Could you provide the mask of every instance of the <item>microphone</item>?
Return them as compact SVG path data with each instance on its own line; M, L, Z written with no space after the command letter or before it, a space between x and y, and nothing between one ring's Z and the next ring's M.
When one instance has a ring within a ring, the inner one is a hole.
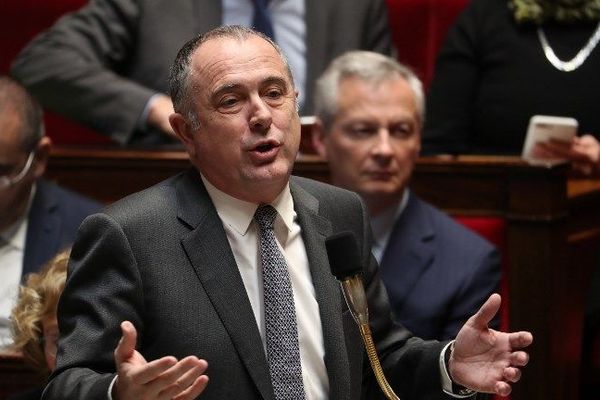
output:
M344 297L350 311L359 328L373 372L381 389L387 398L391 400L400 400L394 392L385 377L376 351L369 325L367 300L363 285L361 260L358 245L354 233L345 231L329 236L325 241L331 272L341 284Z

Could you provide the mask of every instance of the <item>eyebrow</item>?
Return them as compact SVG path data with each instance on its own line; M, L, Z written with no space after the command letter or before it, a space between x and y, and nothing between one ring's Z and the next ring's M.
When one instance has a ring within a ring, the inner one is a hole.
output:
M227 83L218 87L210 97L214 99L225 93L233 92L241 90L246 86L242 84L233 82L235 83ZM270 76L260 81L260 86L263 86L273 84L277 84L282 86L289 90L289 82L285 79L279 76Z

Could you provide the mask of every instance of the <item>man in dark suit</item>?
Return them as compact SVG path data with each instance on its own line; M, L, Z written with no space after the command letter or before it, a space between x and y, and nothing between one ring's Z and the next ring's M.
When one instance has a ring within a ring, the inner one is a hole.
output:
M45 170L51 147L50 139L43 134L42 110L38 103L17 83L7 77L0 77L0 270L3 278L0 284L0 328L6 328L7 319L16 298L16 290L20 281L27 273L37 271L40 266L54 256L59 250L70 245L74 239L78 226L85 217L101 208L99 204L41 179ZM0 334L4 339L9 336Z
M457 223L440 211L418 197L407 188L420 147L420 135L424 113L422 84L414 73L393 59L379 54L362 51L352 51L337 58L318 81L316 91L317 116L319 120L313 133L315 146L319 153L328 159L333 183L360 194L368 208L375 237L374 254L378 260L395 318L417 336L427 339L447 340L455 337L462 326L497 288L500 276L499 254L487 241Z
M175 2L168 0L94 0L80 10L61 19L51 28L33 41L15 61L12 72L40 101L43 106L108 135L118 143L159 143L173 135L167 116L173 111L171 100L166 95L169 69L178 49L190 38L223 24L252 24L253 0L182 0ZM391 46L385 0L354 0L350 8L345 0L262 0L267 3L277 41L296 65L294 73L305 77L303 114L311 114L312 84L332 58L350 49L363 49L391 53Z
M533 341L530 333L505 333L486 328L500 304L499 296L493 296L461 331L452 350L448 343L427 342L411 337L407 330L391 322L386 295L371 254L367 215L357 194L310 180L290 176L300 141L300 127L294 83L287 63L274 42L244 27L221 27L189 42L179 51L170 77L171 93L176 111L169 120L184 144L194 168L146 190L123 199L84 221L72 252L68 280L59 305L60 340L56 368L43 399L196 399L352 399L381 397L374 378L366 366L359 333L342 298L339 286L329 271L325 237L343 231L351 231L358 240L371 316L371 324L383 366L402 399L434 399L443 396L442 388L453 391L452 381L473 389L507 394L529 357L521 349ZM288 296L282 313L269 312L270 306L284 296ZM264 226L266 213L275 218L273 227ZM280 268L276 283L270 278L276 263ZM280 255L265 260L267 249ZM288 388L301 391L303 395L289 395ZM274 350L280 345L290 349L288 353ZM281 318L289 322L272 325ZM291 361L275 364L282 357Z

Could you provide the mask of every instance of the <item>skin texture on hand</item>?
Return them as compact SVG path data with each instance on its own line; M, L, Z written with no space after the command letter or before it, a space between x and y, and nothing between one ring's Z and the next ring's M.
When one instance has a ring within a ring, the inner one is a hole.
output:
M506 396L512 391L511 384L518 381L521 376L520 368L526 365L529 359L528 354L522 349L530 345L534 339L531 333L525 331L509 333L501 332L488 328L488 324L499 310L501 299L498 294L493 294L475 315L471 317L459 332L449 362L450 375L455 382L478 392L493 393Z
M151 126L158 129L165 134L174 138L176 137L175 133L172 128L169 121L169 116L174 112L172 100L164 94L158 94L153 98L148 112L147 123Z
M206 361L191 355L178 361L175 357L169 356L148 362L135 348L137 339L137 332L134 326L128 320L121 323L122 337L117 346L114 353L118 376L112 391L113 400L140 399L152 400L150 399L163 400L171 399L178 400L190 400L195 398L203 392L208 383L208 377L204 374L208 365Z
M594 136L587 134L580 137L575 137L571 142L551 141L537 143L534 149L534 155L539 158L554 159L558 158L569 159L572 163L573 169L588 176L600 174L600 144Z

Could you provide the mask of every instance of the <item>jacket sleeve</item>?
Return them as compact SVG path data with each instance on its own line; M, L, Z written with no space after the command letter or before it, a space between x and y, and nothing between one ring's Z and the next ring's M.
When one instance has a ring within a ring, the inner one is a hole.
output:
M123 76L128 60L136 45L139 11L138 2L131 0L94 0L78 11L62 17L52 27L35 38L21 53L12 65L12 75L22 83L46 108L110 136L117 142L126 143L132 135L147 102L155 92Z
M138 331L138 344L143 340L142 333L144 329L142 317L143 309L143 298L141 280L135 259L122 229L108 215L97 214L85 219L71 253L67 283L59 301L58 312L59 327L61 335L58 345L57 365L43 396L44 400L58 399L106 400L109 386L115 375L115 366L113 352L121 336L120 323L124 320L130 320Z

